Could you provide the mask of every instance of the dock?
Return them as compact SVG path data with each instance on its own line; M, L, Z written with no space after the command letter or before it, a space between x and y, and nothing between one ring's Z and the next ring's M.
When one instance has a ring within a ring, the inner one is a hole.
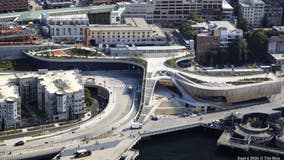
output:
M232 138L230 132L224 131L220 137L219 138L217 142L217 146L223 146L233 148L235 148L247 151L251 150L265 152L277 155L284 155L284 149L271 147L258 144L254 144L250 142L250 139L246 140L236 139L238 138Z

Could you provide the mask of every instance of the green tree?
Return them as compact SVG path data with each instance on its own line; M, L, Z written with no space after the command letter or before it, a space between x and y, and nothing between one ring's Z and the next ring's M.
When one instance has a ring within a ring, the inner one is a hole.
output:
M264 30L262 29L260 29L256 31L249 37L248 42L248 49L252 57L253 58L257 61L263 61L265 57L266 53L266 40L267 36Z
M186 39L193 39L196 35L196 30L195 32L189 23L182 25L180 29L180 32L182 36Z
M90 91L88 88L85 88L85 102L87 106L91 106L92 102L92 99Z
M251 26L247 21L241 18L239 18L237 22L237 28L239 28L243 30L245 32L249 32L247 31L251 30L252 27Z
M237 65L246 63L248 58L247 43L243 38L238 38L234 40L230 45L227 50L228 50L228 52L231 56L230 55L230 60L229 60L231 64L235 64Z
M191 12L189 15L189 19L198 23L200 23L204 22L204 19L196 14L195 12Z

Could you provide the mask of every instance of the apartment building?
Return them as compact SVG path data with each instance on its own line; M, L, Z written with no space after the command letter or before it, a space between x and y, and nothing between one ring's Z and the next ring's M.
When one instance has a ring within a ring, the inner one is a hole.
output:
M265 3L261 0L239 0L239 12L242 18L244 19L250 24L254 27L262 27L264 15L265 15Z
M0 0L0 13L7 13L14 12L25 11L29 9L29 5L28 0Z
M147 24L145 20L141 18L126 18L125 20L125 24L111 25L94 25L90 26L90 35L89 39L91 40L93 44L101 44L116 45L120 44L131 45L164 45L167 43L165 34L164 34L158 26L150 24Z
M82 117L86 111L85 112L84 92L84 88L81 80L81 76L78 70L58 71L53 71L41 70L37 72L27 72L13 73L2 75L0 75L0 127L2 122L5 124L5 128L13 128L21 126L21 108L24 107L38 106L38 109L44 111L50 121L54 121L72 119Z
M21 126L21 100L19 94L18 87L11 84L6 81L6 78L2 79L1 77L0 92L0 129L16 128L17 127Z
M85 37L85 32L89 25L89 20L86 14L81 14L77 15L73 15L57 16L48 16L46 22L49 28L50 32L50 36L54 42L69 42L67 43L73 42L71 43L78 42L83 42Z

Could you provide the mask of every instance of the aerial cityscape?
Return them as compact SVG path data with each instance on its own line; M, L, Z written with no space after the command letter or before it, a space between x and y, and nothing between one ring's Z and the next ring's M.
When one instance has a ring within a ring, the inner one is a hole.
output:
M0 0L0 160L69 160L73 159L86 160L262 160L280 160L284 158L284 0Z

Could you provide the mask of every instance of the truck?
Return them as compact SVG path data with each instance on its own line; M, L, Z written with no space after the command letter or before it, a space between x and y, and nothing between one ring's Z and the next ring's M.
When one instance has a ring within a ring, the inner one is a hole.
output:
M133 122L131 125L131 129L140 129L142 126L142 124L138 122Z

